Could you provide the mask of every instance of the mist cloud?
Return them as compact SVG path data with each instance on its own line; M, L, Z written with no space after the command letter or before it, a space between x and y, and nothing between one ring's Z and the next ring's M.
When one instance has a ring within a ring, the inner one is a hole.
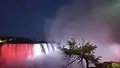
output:
M48 41L63 42L68 39L72 37L74 37L78 40L81 40L79 39L84 38L86 40L90 40L90 41L95 43L100 46L98 46L97 54L103 56L105 60L106 59L110 59L116 56L111 50L110 52L110 48L114 45L112 44L118 44L119 46L120 39L120 35L119 37L120 31L119 33L120 25L119 27L120 17L120 10L118 8L120 7L119 3L120 4L119 0L85 0L72 0L71 3L67 4L64 5L60 7L56 13L55 18L47 21L46 23L51 23L50 27L49 28L46 32L47 39ZM103 54L103 52L106 53L108 54ZM102 52L101 50L102 48ZM50 32L47 32L48 31ZM110 46L107 46L108 45Z

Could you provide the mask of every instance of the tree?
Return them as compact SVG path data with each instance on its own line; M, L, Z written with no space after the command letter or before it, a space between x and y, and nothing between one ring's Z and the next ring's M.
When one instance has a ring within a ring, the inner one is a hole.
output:
M85 42L83 39L82 44L78 44L74 38L71 39L67 41L67 45L66 45L60 49L62 50L64 55L65 55L68 60L67 65L64 67L67 67L76 61L78 61L79 64L81 64L84 59L86 63L86 68L89 68L89 64L91 63L95 65L99 64L100 57L96 57L94 54L95 52L94 51L96 50L97 46L92 44L88 41L89 42ZM64 47L67 46L68 46L68 48Z

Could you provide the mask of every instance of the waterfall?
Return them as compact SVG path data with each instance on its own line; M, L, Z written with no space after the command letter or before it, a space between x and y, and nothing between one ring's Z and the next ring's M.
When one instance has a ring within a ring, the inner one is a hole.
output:
M50 53L51 52L55 52L53 51L57 50L56 45L55 44L47 43L40 43L38 44L2 44L1 51L1 59L2 59L7 62L15 61L19 61L29 59L27 58L39 57L43 55L41 54L45 54L46 55Z

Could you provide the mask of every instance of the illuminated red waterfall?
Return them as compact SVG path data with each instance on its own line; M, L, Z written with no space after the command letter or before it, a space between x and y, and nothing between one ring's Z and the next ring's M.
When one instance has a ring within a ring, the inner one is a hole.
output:
M14 62L18 61L25 60L29 57L33 55L33 44L3 44L1 48L1 59L2 59L6 62L7 62L16 61Z
M33 61L30 61L41 57L44 55L51 55L51 53L54 53L52 52L57 51L57 49L56 44L47 43L43 43L29 44L21 44L15 43L17 44L2 44L1 48L0 49L1 53L0 51L0 68L29 68L29 67L28 63Z
M39 58L43 56L44 55L49 55L53 52L57 50L57 47L56 49L55 44L45 43L38 43L34 44L2 44L0 51L1 51L0 54L0 68L30 68L26 66L28 65L27 64L29 61L29 59L31 63L31 58L33 61L35 57L35 59L38 58ZM10 67L13 65L15 67ZM21 67L22 66L24 67Z

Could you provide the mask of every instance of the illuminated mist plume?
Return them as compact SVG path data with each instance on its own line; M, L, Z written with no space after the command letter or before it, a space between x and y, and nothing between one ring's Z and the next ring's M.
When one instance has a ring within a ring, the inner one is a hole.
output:
M56 13L55 17L46 21L46 25L45 25L47 29L46 30L46 36L48 41L54 41L58 43L63 43L68 39L72 37L76 38L78 41L83 38L86 40L88 40L97 45L98 45L98 50L97 48L96 54L103 57L103 60L113 60L118 57L118 54L116 54L116 50L117 52L120 48L119 46L120 40L120 22L119 24L120 20L120 4L119 0L71 0L71 2L69 4L63 5L60 7ZM115 47L114 44L117 44ZM49 24L51 23L52 25ZM120 59L119 57L118 59ZM50 32L47 32L48 31Z

